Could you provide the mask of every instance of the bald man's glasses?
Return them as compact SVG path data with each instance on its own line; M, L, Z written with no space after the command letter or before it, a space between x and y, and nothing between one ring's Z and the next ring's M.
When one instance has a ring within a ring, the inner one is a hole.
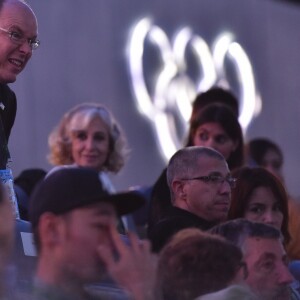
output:
M0 31L4 32L8 35L12 42L13 42L16 44L21 45L25 43L23 42L28 42L29 45L32 50L36 50L39 46L40 45L40 41L37 39L32 39L24 37L23 34L20 33L16 31L10 30L5 29L0 27Z
M229 184L230 188L235 188L237 179L230 176L226 177L221 176L217 175L211 175L207 176L201 176L192 178L184 179L180 179L183 180L198 180L208 183L210 182L214 184L222 184L226 181Z

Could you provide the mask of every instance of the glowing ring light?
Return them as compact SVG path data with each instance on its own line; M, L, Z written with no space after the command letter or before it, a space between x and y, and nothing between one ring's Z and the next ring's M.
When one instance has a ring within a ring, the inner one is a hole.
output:
M205 41L193 32L189 27L185 27L178 31L174 38L173 43L170 42L165 32L148 18L144 18L134 26L129 39L128 48L128 61L132 87L139 111L153 123L160 148L164 157L168 160L176 150L182 146L176 130L174 113L181 120L181 124L186 132L192 108L191 103L198 92L205 91L217 83L223 82L228 85L225 72L225 59L231 61L235 68L241 91L239 121L245 133L251 121L259 112L259 97L257 96L254 76L250 61L244 49L234 40L234 35L225 32L216 39L211 50ZM160 56L162 67L156 78L154 91L150 93L145 80L146 73L143 66L146 40L156 47ZM186 51L189 46L192 50L199 68L202 72L203 76L194 80L187 75Z

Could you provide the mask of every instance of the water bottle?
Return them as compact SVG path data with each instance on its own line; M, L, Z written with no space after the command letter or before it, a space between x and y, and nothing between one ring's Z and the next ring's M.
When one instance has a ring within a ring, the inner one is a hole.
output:
M20 219L20 217L17 200L16 195L14 189L13 181L13 177L11 169L8 167L5 169L1 169L0 172L0 178L2 182L7 189L9 200L10 200L13 207L16 219Z

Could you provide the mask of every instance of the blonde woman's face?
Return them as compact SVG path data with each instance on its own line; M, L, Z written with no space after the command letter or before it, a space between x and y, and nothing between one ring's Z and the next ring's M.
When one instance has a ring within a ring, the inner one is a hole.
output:
M99 118L95 118L89 123L87 127L80 129L72 131L71 138L71 144L72 158L76 164L82 167L88 167L100 171L107 160L109 155L109 134L108 129L105 123Z

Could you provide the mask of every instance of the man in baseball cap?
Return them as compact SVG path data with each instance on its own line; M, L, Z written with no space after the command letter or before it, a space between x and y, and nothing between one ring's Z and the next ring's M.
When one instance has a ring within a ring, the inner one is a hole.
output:
M130 248L122 242L116 230L117 216L130 213L143 205L143 199L139 194L131 192L109 195L103 188L97 172L89 169L75 167L73 168L64 168L50 174L39 184L31 196L29 214L33 229L35 241L38 252L38 265L33 299L93 299L87 293L85 288L86 284L98 282L106 275L106 270L114 269L112 277L131 293L134 299L153 299L147 293L147 298L140 297L142 290L151 286L155 276L150 277L151 284L146 280L146 269L137 271L137 265L145 264L148 274L150 265L153 270L149 273L156 274L148 241L138 241L136 236L129 234ZM130 263L124 264L125 259ZM135 280L143 281L141 284Z

